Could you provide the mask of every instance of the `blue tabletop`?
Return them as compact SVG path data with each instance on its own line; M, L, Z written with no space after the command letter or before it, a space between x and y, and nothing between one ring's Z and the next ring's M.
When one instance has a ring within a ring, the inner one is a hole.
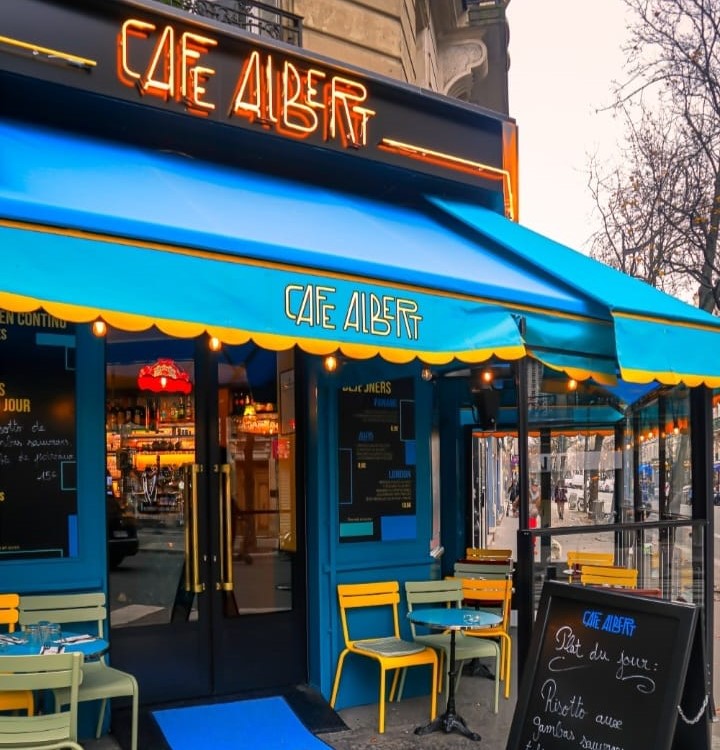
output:
M65 652L78 652L83 653L85 659L96 659L109 650L109 643L104 639L76 632L62 631L61 637L59 641L46 644L51 647L56 647ZM24 639L22 631L17 631L13 633L0 634L0 656L11 656L34 655L40 652L37 646ZM82 638L82 640L73 640L76 638Z
M466 608L443 608L420 608L407 613L408 618L414 623L437 629L466 630L476 630L491 627L501 623L502 619L499 615L481 610Z

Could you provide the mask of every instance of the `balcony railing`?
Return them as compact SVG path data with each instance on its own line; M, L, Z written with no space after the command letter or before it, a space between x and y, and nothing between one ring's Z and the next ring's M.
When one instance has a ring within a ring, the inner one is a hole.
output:
M261 36L268 37L300 47L302 43L302 18L261 2L243 2L239 0L163 0L166 4L193 14L214 20Z

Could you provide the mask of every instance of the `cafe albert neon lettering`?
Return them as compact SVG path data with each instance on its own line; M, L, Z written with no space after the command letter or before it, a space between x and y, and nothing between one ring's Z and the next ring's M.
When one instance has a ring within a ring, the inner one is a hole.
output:
M205 114L215 109L215 104L205 100L206 91L205 84L216 70L199 64L201 58L217 45L217 41L201 35L185 31L177 40L173 27L167 26L156 36L157 27L153 24L130 18L123 24L120 39L120 79L128 85L137 86L141 93L158 96L167 100L177 100L185 102L190 111ZM130 62L132 39L149 39L155 37L153 52L142 72L135 69Z
M339 139L344 145L357 148L367 145L368 122L377 113L364 105L368 96L367 88L360 82L315 68L301 69L288 59L278 63L271 55L255 50L244 61L237 78L232 99L227 108L230 116L243 118L291 137L302 138L319 131L326 140ZM119 40L119 78L126 85L136 87L142 95L151 95L185 104L189 111L196 114L207 115L216 109L217 103L208 99L207 83L217 72L205 63L205 58L218 44L217 40L192 32L177 33L170 24L161 29L154 24L136 19L128 19L123 23ZM136 48L140 40L147 49L149 43L152 51L139 54ZM143 62L138 67L138 56Z
M340 76L328 77L325 72L314 68L303 71L286 59L282 64L281 72L277 70L274 59L269 54L263 59L256 49L248 58L239 77L231 112L235 115L270 126L287 135L301 137L314 133L323 124L323 137L328 140L339 137L345 145L362 146L367 145L367 123L376 112L361 105L367 98L367 88L360 83Z

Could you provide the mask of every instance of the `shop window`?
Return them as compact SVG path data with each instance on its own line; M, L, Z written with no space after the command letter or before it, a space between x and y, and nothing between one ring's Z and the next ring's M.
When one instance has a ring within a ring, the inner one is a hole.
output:
M0 360L4 364L0 376L0 560L74 557L78 555L76 427L76 377L75 364L76 346L75 327L44 312L17 313L0 310Z

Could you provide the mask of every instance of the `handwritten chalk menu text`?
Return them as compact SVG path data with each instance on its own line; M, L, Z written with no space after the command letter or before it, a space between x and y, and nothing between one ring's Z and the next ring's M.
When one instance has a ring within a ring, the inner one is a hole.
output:
M43 312L17 313L0 310L0 561L14 558L65 557L76 554L76 523L77 513L75 411L75 327Z
M657 750L671 747L688 665L691 640L695 632L697 613L695 606L557 582L548 582L544 586L507 746L508 750Z
M373 382L345 387L339 392L339 452L338 456L340 537L342 541L364 541L415 538L416 493L414 388L412 379Z

